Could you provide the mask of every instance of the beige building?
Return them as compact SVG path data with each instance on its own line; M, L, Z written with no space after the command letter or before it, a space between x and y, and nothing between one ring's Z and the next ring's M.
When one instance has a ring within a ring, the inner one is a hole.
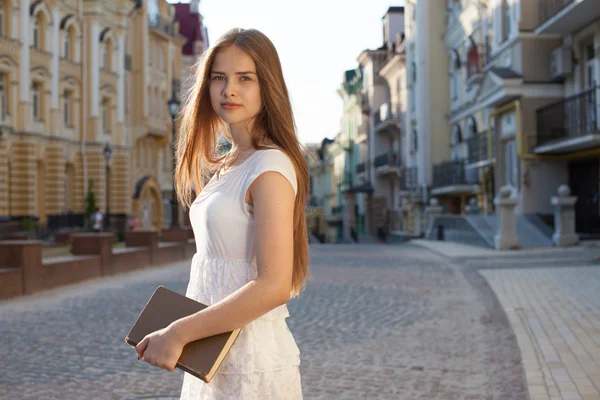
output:
M437 166L449 159L450 137L447 115L449 110L448 60L446 46L443 39L446 25L446 8L444 2L439 0L406 0L405 5L405 41L404 45L406 69L406 83L408 104L405 121L403 125L406 133L403 138L402 153L405 164L401 179L402 206L405 232L416 237L424 234L424 209L431 193Z
M311 196L307 213L308 225L310 232L322 242L336 242L337 234L337 230L335 221L340 219L334 214L333 204L335 204L337 195L334 179L334 165L330 147L334 140L325 138L318 145L314 146L313 151L308 154L309 159Z
M437 165L433 164L433 185L430 195L438 198L446 214L465 214L467 199L477 198L475 214L466 217L467 227L491 244L498 226L494 201L501 187L509 186L518 200L516 225L522 247L552 246L551 237L554 209L550 200L561 184L568 184L576 197L577 232L582 236L600 234L599 176L600 126L598 122L597 82L600 78L597 50L600 46L600 32L597 21L600 16L599 2L582 0L566 2L491 0L485 2L473 0L448 0L445 40L449 81L449 105L447 138L451 141L443 161Z
M530 165L541 164L547 167L535 178L529 175L528 180L536 179L544 184L546 176L556 174L558 178L546 182L548 186L544 193L556 193L557 183L569 185L573 196L578 198L575 208L575 228L580 237L598 237L600 233L600 122L598 117L600 110L600 93L598 85L600 81L600 5L595 0L577 0L559 4L546 5L538 4L538 18L533 25L535 35L544 42L544 57L536 64L531 66L531 71L539 70L553 82L560 86L560 96L553 98L550 104L546 101L537 103L530 115L534 119L534 123L523 123L523 163ZM523 205L536 207L545 206L545 200L537 199ZM536 128L534 138L531 132L530 127L535 124ZM531 192L537 188L532 185Z
M134 214L151 226L162 227L162 197L171 190L171 118L167 109L167 102L181 75L181 49L185 41L179 34L173 7L164 1L134 2L126 0L96 1L5 0L0 2L0 105L2 112L0 124L0 216L7 225L26 218L37 220L39 226L54 229L84 225L84 199L89 189L94 192L97 204L103 212L109 210L112 229L123 230L127 216Z

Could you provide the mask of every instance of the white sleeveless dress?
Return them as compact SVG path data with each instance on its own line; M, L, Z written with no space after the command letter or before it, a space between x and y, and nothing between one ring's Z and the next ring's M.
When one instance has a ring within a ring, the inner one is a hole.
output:
M216 303L257 277L256 256L254 246L252 207L245 202L245 195L251 183L264 172L277 171L287 179L297 193L297 184L295 170L289 158L279 149L257 150L239 165L217 180L216 173L190 207L190 219L195 236L197 251L192 260L190 275L186 296L209 305ZM302 399L299 350L285 320L289 315L286 304L276 308L245 326L209 385L185 372L181 395L182 400L234 400Z

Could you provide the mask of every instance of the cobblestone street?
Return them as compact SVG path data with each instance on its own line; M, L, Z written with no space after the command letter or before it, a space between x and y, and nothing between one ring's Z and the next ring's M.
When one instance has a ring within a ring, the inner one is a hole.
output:
M301 297L289 302L291 317L287 320L301 350L304 399L527 399L527 387L518 344L505 315L484 277L477 272L477 259L459 262L416 245L397 246L369 245L318 245L312 248L312 279ZM123 341L137 315L157 285L162 285L180 292L185 292L189 262L86 283L0 304L0 399L103 399L178 398L182 372L170 373L150 367L136 358L134 350ZM483 268L493 268L486 259L480 259ZM495 261L500 268L503 259L496 257Z

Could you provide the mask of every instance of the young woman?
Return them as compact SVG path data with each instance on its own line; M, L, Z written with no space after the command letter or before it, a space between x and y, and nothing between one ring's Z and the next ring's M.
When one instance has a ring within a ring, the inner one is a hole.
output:
M137 347L138 355L148 363L172 371L185 343L242 327L242 331L210 384L185 373L181 399L302 399L299 351L284 319L288 316L287 301L299 292L308 274L308 240L305 216L305 202L309 187L308 169L296 134L290 100L276 49L268 38L257 30L234 29L223 35L203 56L198 66L196 82L190 92L183 112L177 146L176 186L181 202L190 208L190 218L196 239L197 251L192 261L187 296L210 306L197 314L178 320L166 328L148 335ZM224 134L233 146L226 156L218 156L219 133ZM199 195L193 200L191 191L195 188Z

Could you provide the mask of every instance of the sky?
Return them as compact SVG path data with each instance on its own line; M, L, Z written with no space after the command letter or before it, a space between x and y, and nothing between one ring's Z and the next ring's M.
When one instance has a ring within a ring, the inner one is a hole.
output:
M305 143L318 143L325 137L333 138L339 131L343 104L336 91L342 83L344 71L358 67L357 59L362 50L380 47L382 43L382 18L390 6L403 6L403 0L392 2L385 0L305 0L298 1L280 0L201 0L200 9L209 33L209 42L214 42L221 34L234 27L258 29L267 35L277 48L290 94L300 140Z

